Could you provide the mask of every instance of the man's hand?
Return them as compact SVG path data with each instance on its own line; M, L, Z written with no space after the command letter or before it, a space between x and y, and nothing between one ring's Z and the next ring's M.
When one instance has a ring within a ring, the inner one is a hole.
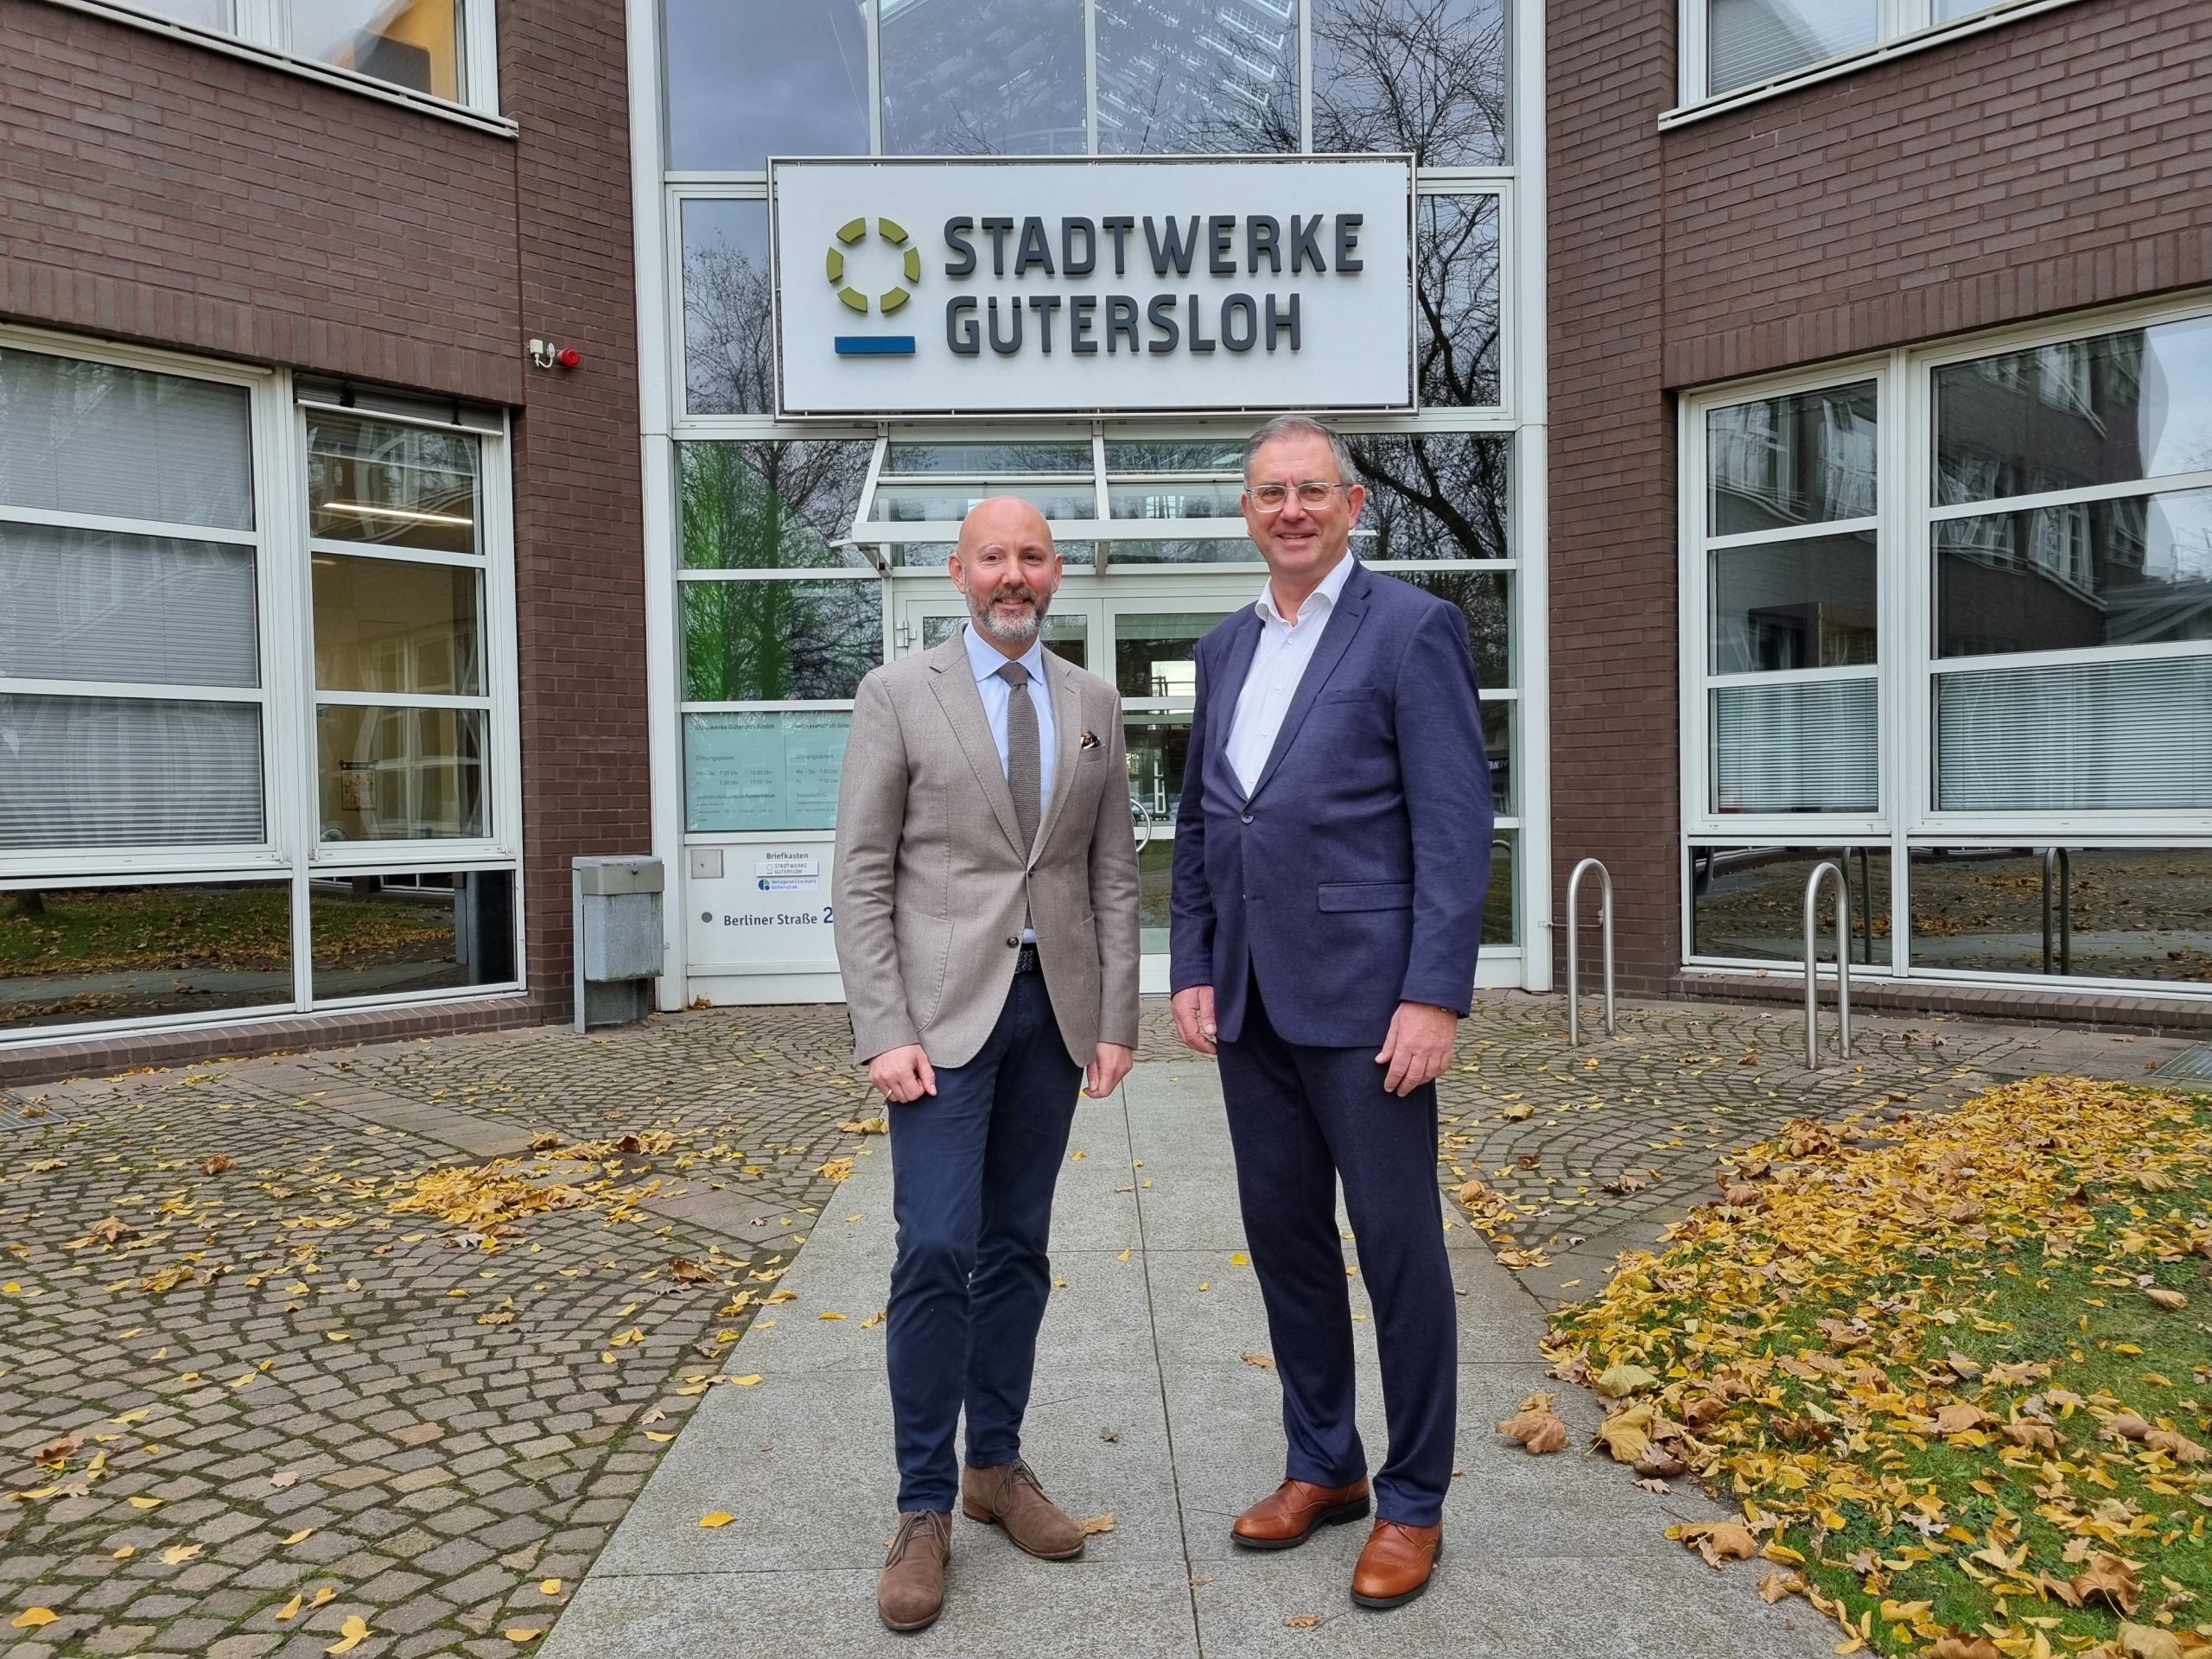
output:
M880 1053L869 1061L868 1074L871 1084L895 1103L911 1103L925 1095L934 1096L937 1092L933 1069L922 1046L907 1045Z
M1133 1050L1128 1046L1103 1041L1097 1044L1094 1061L1088 1069L1084 1093L1092 1098L1102 1099L1110 1095L1129 1071L1133 1063Z
M1217 1034L1213 987L1208 985L1191 987L1174 994L1170 1003L1179 1039L1189 1047L1205 1055L1215 1055Z
M1388 1091L1403 1096L1439 1077L1452 1057L1459 1016L1455 1011L1429 1004L1402 1001L1395 1013L1382 1051L1376 1057L1376 1063L1389 1067L1383 1084Z

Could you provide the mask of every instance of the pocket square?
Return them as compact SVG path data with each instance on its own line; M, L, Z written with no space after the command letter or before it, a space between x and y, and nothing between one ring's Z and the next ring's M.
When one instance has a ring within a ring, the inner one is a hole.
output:
M1100 741L1095 733L1085 729L1082 734L1078 750L1091 750L1100 747Z

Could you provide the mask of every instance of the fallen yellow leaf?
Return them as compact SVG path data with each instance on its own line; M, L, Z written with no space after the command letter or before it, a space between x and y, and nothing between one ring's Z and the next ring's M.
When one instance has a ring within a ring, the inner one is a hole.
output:
M658 1443L666 1443L671 1441L675 1437L674 1433L646 1430L643 1432L649 1440Z
M504 1638L512 1643L524 1644L543 1637L547 1632L542 1628L510 1628L500 1632Z
M172 1545L162 1551L160 1559L164 1565L177 1565L194 1559L201 1553L204 1546L197 1543Z
M312 1535L315 1529L312 1528L305 1528L296 1531L287 1536L283 1541L287 1548L304 1541Z
M562 1588L562 1580L558 1578L548 1578L540 1581L538 1587L541 1593L550 1597L560 1595Z
M357 1615L349 1615L340 1623L340 1641L324 1648L325 1654L334 1656L349 1652L365 1640L372 1631L364 1619Z
M1115 1529L1116 1522L1114 1515L1110 1512L1089 1517L1078 1522L1080 1531L1087 1536L1113 1532Z
M733 1384L742 1387L750 1387L757 1385L763 1380L761 1374L747 1374L741 1376L730 1376L728 1380Z
M55 1621L60 1617L50 1609L41 1606L33 1606L18 1612L10 1621L11 1627L18 1630L36 1629Z
M302 1597L296 1593L272 1616L278 1622L288 1621L298 1614L302 1604Z
M735 1518L728 1511L715 1510L702 1516L698 1523L700 1527L709 1529L718 1529L730 1523Z

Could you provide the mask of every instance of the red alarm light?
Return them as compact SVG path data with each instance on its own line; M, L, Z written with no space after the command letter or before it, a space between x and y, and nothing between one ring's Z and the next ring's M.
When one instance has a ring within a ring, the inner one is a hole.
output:
M578 367L582 361L582 353L578 349L572 346L560 348L554 356L556 365L564 369L573 369Z

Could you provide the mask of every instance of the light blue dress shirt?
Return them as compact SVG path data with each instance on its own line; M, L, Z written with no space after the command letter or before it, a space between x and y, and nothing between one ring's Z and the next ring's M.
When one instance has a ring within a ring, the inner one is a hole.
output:
M999 649L981 639L971 623L963 631L966 649L1004 772L1010 768L1008 713L1013 689L997 671L1009 660ZM1026 690L1036 711L1039 746L1039 824L1051 798L1055 771L1055 729L1041 634L1018 659L1030 672ZM1024 944L1035 943L1034 929L1025 925L1021 936Z

